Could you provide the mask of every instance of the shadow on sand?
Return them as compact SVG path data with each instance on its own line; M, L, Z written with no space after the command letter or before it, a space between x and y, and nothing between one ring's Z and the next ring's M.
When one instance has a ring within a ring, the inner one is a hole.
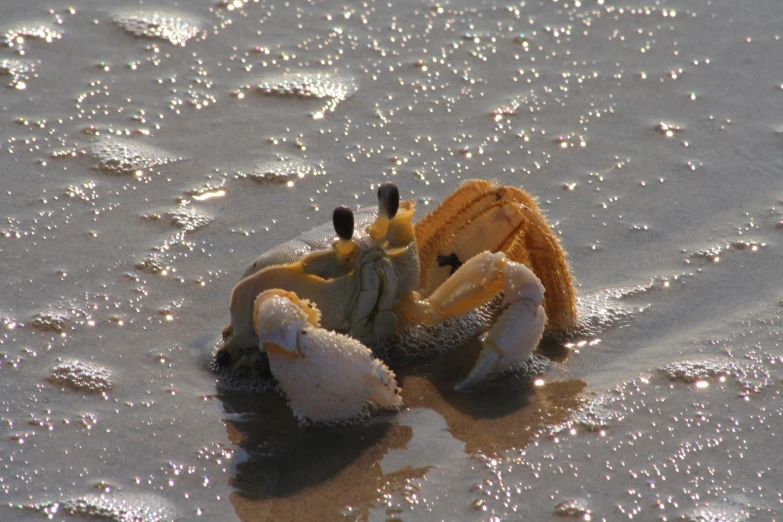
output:
M237 452L231 482L236 491L230 499L240 519L245 521L288 520L336 520L352 506L367 506L378 497L378 490L391 481L403 483L406 478L423 475L424 471L406 470L385 477L378 463L388 451L395 448L404 448L412 433L411 428L394 423L391 415L375 417L365 424L329 427L300 427L283 399L274 393L226 392L220 395L226 414L224 421L229 442L242 450Z
M429 467L407 467L390 474L383 474L380 462L391 449L405 449L417 427L398 424L394 414L379 414L364 424L330 427L300 427L284 400L275 393L223 391L220 395L226 414L224 421L229 441L238 448L231 480L236 491L230 499L242 521L290 520L327 520L341 518L348 512L361 520L382 492L400 489L411 478L424 476ZM471 393L455 392L453 387L469 370L477 354L478 342L472 342L457 356L449 353L396 369L406 408L432 409L445 419L451 436L464 443L467 455L495 455L505 450L525 446L533 434L547 426L563 422L580 403L579 395L586 384L580 380L557 380L536 386L527 379L511 377L489 383ZM555 345L544 352L558 358L558 349Z

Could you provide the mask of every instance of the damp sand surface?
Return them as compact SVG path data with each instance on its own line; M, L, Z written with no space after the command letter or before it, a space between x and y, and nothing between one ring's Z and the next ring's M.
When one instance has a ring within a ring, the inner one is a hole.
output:
M501 2L97 2L41 3L12 0L0 5L0 285L0 520L215 520L772 520L781 518L780 466L783 292L780 280L783 197L780 170L783 49L780 2L560 0ZM523 187L537 198L569 254L587 327L574 339L540 346L553 365L533 382L511 377L469 395L451 391L470 366L477 344L397 368L407 408L358 426L300 429L280 396L221 387L207 364L228 318L229 291L257 254L329 220L334 206L373 206L378 184L393 180L421 215L470 177Z

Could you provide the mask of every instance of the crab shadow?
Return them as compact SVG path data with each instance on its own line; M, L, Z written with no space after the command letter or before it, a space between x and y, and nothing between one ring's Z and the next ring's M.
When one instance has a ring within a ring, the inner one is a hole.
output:
M335 520L344 518L346 507L354 506L367 511L383 488L401 484L409 478L423 476L426 470L408 469L385 475L378 464L390 450L404 448L413 435L412 428L395 423L393 414L376 415L363 424L330 426L300 426L283 398L273 392L245 392L220 390L219 396L225 411L223 419L229 441L236 450L229 482L235 491L229 499L241 521L312 520Z
M229 482L235 491L230 500L242 521L288 519L293 516L300 520L342 518L346 506L368 506L376 500L381 489L404 485L406 479L425 475L426 469L406 469L386 476L378 464L392 449L405 449L417 427L398 423L394 413L378 413L365 422L351 425L301 426L282 397L274 391L239 391L218 385L218 395L224 410L223 420L229 441L236 450ZM453 386L470 371L480 348L477 342L471 342L457 352L405 362L389 360L401 384L406 408L424 408L435 411L444 419L452 436L465 443L465 453L492 455L511 448L524 446L535 432L565 418L578 404L578 396L584 386L583 381L552 382L543 387L534 385L525 376L509 377L483 385L469 393L454 391Z
M391 358L386 362L395 370L400 385L405 389L406 383L411 384L412 378L417 377L429 381L444 400L452 404L466 414L478 419L485 418L489 419L507 416L529 405L531 397L535 395L535 380L551 372L553 361L562 362L567 356L567 349L560 343L554 340L547 340L539 349L537 354L519 372L498 378L479 385L467 391L457 391L453 388L460 380L467 376L478 357L481 345L477 338L473 338L458 350L437 355L422 359L413 359L402 362L403 357Z
M232 476L232 485L244 498L253 499L280 498L293 495L314 485L329 480L362 457L369 449L377 446L387 439L392 425L382 415L362 424L327 426L301 426L292 414L284 399L272 391L263 393L231 391L223 391L219 396L226 414L223 420L231 443L242 450L236 461Z
M565 378L557 371L552 371L553 365L550 359L560 362L568 355L561 343L546 340L539 348L537 356L525 371L482 384L466 392L454 390L454 386L467 375L475 362L481 347L477 339L473 339L458 350L402 365L391 358L389 362L397 374L406 408L428 408L436 411L447 421L449 433L466 444L466 453L493 455L508 449L525 445L533 434L548 426L565 421L573 410L581 405L579 397L587 384L582 380Z
M390 364L397 374L398 382L403 389L403 397L406 401L406 406L415 407L410 404L412 400L416 407L428 407L438 410L441 403L447 403L467 416L477 419L489 419L505 417L527 406L534 391L530 381L516 376L509 376L485 383L465 392L454 390L454 386L469 373L478 356L480 345L477 341L471 341L458 350L430 357L401 367L392 361ZM422 396L427 397L428 404L420 403Z

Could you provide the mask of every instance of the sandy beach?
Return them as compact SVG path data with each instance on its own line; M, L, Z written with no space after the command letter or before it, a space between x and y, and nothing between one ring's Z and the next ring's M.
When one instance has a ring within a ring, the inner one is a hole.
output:
M729 1L558 0L418 2L113 1L33 2L10 0L0 6L0 236L0 520L80 520L86 515L113 521L233 520L508 521L526 520L767 521L781 519L781 472L783 295L781 282L783 91L783 6L777 0ZM380 183L393 181L422 217L464 181L475 177L521 188L535 196L566 251L576 281L580 314L589 326L566 341L547 340L537 352L552 363L535 381L510 377L470 394L452 391L476 357L477 343L396 368L406 407L357 426L302 429L279 394L225 387L208 366L229 317L229 294L245 269L260 253L330 220L335 206L373 207Z

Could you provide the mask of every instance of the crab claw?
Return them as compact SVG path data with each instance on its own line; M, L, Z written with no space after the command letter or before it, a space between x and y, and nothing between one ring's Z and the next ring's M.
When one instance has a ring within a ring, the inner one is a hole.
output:
M481 339L483 346L476 363L467 377L455 386L455 390L464 391L494 376L517 370L529 357L541 339L546 321L546 316L543 306L544 288L537 276L524 265L508 260L500 254L482 256L495 262L487 263L502 270L503 289L504 299L501 307L503 312L491 329ZM479 263L471 263L472 259L456 272L466 269L479 272ZM481 255L473 259L481 260Z
M303 422L323 423L349 421L366 414L370 403L385 409L397 410L403 405L394 373L380 361L374 358L371 351L358 341L347 336L320 328L318 324L319 314L314 304L299 298L293 293L280 290L268 290L258 296L254 309L255 328L260 341L260 347L268 354L271 371L288 400L289 405L298 419Z
M415 292L408 293L399 303L399 310L403 317L412 322L424 324L437 324L475 309L491 301L501 293L504 297L501 307L501 314L490 329L481 339L483 347L476 364L467 377L454 388L459 391L463 391L493 376L516 370L526 361L541 339L546 321L546 316L543 306L544 287L536 275L524 265L510 259L502 252L484 251L472 257L461 266L426 298Z

